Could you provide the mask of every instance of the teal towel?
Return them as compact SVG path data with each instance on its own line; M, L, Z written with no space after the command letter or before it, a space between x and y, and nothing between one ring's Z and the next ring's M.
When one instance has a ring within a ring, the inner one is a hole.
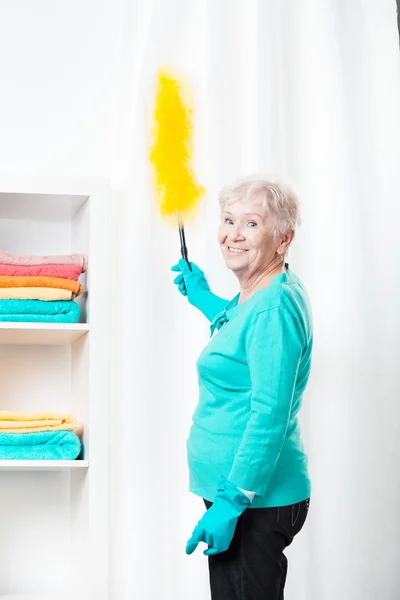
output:
M54 431L26 433L0 433L0 460L74 460L79 456L81 449L81 442L77 435L71 431L60 430L62 431Z
M46 301L34 300L12 299L0 300L0 322L43 322L66 323L75 323L79 320L80 312L80 308L78 304L72 300L62 301Z

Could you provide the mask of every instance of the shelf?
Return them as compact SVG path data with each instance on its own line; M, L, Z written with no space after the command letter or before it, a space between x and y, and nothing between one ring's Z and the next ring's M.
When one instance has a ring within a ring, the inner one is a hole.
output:
M106 600L109 596L109 511L107 462L108 458L109 363L110 309L108 287L112 267L110 255L110 213L112 196L108 180L68 177L9 176L0 173L0 250L13 254L45 256L79 254L89 257L90 271L80 279L86 291L77 300L81 310L79 323L0 322L0 349L2 408L20 413L55 412L74 415L78 423L82 449L79 460L0 460L0 512L7 517L2 524L2 541L0 551L3 578L0 593L1 600L89 600ZM21 563L25 569L21 579Z
M46 194L42 195L30 194L6 193L2 192L0 195L0 213L2 218L10 219L68 221L72 219L79 211L88 198L87 196L58 195Z
M71 344L89 332L89 325L80 323L74 324L33 323L0 322L0 345L66 345Z
M80 593L75 590L60 593L57 589L53 594L41 593L37 594L33 593L21 594L1 594L1 600L54 600L55 597L58 600L71 600L72 597L75 600L87 600L87 596L76 595Z
M72 597L75 600L88 600L88 596L74 588L67 591L60 592L57 588L52 594L48 594L48 592L42 593L29 593L21 594L17 593L13 594L0 594L1 600L54 600L56 597L56 600L71 600Z
M20 177L8 177L0 174L0 214L2 219L15 219L39 221L71 221L87 201L90 196L108 187L108 182L103 179L78 178Z
M51 470L86 469L88 468L89 464L87 460L29 460L25 461L21 460L0 460L0 471L18 471Z

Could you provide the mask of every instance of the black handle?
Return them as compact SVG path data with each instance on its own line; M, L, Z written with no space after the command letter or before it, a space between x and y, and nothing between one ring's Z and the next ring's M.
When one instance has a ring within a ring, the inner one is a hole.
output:
M188 257L188 252L186 244L184 228L183 223L179 223L179 231L181 247L181 253L182 257L187 263L190 270L191 272L192 270Z

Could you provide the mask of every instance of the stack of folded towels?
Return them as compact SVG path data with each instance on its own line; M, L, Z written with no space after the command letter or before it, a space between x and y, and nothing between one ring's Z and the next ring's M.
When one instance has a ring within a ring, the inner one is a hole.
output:
M81 443L79 438L73 430L77 427L77 421L73 416L55 413L23 414L0 410L0 460L75 460L81 452Z
M79 320L80 306L73 300L84 291L78 280L80 275L87 270L87 261L84 255L77 254L62 256L26 256L16 255L0 252L0 321L75 323Z

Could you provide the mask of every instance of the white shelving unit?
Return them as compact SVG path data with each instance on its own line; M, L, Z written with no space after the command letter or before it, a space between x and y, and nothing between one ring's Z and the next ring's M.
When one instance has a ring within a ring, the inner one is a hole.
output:
M61 345L73 343L88 333L90 325L81 323L77 324L61 324L57 325L44 323L0 323L0 345L4 345L8 344L15 345Z
M82 460L47 460L43 461L39 460L26 461L22 460L0 460L0 471L18 471L47 470L77 469L82 468L88 468L89 464L89 461L81 459Z
M83 447L82 455L75 461L0 461L0 598L29 600L66 597L78 600L108 600L108 534L108 377L109 295L110 261L108 243L108 188L103 182L85 180L5 178L0 176L0 249L9 253L38 255L87 253L89 264L88 271L80 280L86 291L77 299L81 307L80 323L74 324L26 323L0 323L0 409L29 412L55 411L73 414L78 420Z

